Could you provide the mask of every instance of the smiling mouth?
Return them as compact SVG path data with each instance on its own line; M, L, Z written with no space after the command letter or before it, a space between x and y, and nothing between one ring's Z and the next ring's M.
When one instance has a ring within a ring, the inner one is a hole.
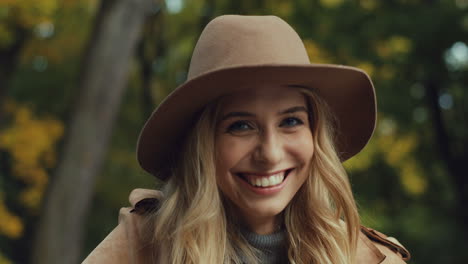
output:
M293 169L288 169L276 173L267 175L263 175L248 173L237 173L235 174L241 178L241 179L254 187L266 188L275 186L281 184L286 178Z

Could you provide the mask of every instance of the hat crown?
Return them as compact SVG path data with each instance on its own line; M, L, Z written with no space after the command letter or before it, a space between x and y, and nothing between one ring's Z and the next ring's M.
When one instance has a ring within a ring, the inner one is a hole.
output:
M209 23L203 31L195 47L189 68L188 77L189 80L208 72L225 68L240 66L245 66L269 64L311 64L303 43L298 35L293 28L280 18L275 16L255 16L225 15L216 18Z

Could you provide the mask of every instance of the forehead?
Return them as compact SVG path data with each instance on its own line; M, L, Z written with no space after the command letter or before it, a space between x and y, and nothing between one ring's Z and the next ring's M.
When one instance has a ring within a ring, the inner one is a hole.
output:
M221 101L221 112L226 113L232 111L254 111L252 112L263 110L276 110L296 106L302 106L306 107L306 100L303 94L297 88L275 85L273 86L265 85L252 87L243 91L226 96Z

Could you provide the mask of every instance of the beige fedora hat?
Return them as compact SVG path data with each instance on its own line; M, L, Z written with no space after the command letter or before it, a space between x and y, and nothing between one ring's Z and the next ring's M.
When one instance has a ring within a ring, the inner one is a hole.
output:
M254 89L257 84L299 85L313 88L328 104L337 121L337 149L342 162L360 151L366 144L374 131L376 119L376 104L374 87L368 75L360 69L341 65L311 64L302 41L293 28L280 18L273 16L254 16L224 15L214 19L204 29L195 47L190 64L187 81L175 89L156 109L147 121L142 130L137 143L137 158L142 168L161 179L167 178L167 172L174 163L184 138L196 120L197 114L210 102L221 96L246 89Z

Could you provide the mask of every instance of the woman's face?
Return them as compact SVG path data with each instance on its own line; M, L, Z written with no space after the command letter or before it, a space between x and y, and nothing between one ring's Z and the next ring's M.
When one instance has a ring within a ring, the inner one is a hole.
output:
M255 225L255 222L270 221L275 219L285 208L305 181L309 174L309 168L314 149L313 142L313 136L311 132L306 101L304 97L297 89L278 86L261 86L246 92L241 92L224 98L220 101L221 106L217 127L215 143L216 147L216 169L218 186L222 192L234 205L247 224Z

